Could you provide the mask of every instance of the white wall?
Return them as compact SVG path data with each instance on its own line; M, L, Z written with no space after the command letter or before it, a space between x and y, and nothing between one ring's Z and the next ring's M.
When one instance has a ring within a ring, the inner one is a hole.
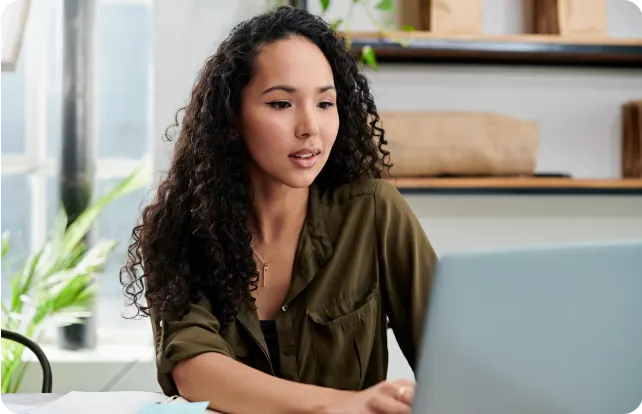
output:
M155 98L154 103L153 131L158 140L164 133L166 128L173 122L176 111L187 103L194 82L200 69L207 58L215 52L218 45L227 35L235 24L267 9L274 0L154 0L153 22L153 70ZM158 146L155 156L156 165L161 169L166 169L171 149L171 144Z
M634 70L492 67L405 65L382 65L378 73L368 72L379 109L412 109L489 110L502 112L538 121L542 130L542 145L538 171L568 171L579 177L617 177L619 173L619 108L627 99L642 98L642 72ZM481 246L500 246L629 238L642 238L642 196L471 196L413 195L406 197L439 254ZM154 0L154 134L159 140L178 108L186 102L197 73L204 61L236 22L263 10L270 0ZM63 358L54 368L59 390L74 389L99 390L113 374L128 366L132 359L123 354L121 359L103 367L92 365L93 376L78 376L88 367ZM523 28L517 0L487 0L485 27L488 33L519 33ZM642 37L642 16L634 5L624 0L609 0L609 18L611 35ZM157 389L153 358L145 357L117 384L116 389ZM393 378L412 375L396 344L392 340L389 376ZM165 145L155 155L157 167L165 170L171 145ZM356 13L354 29L371 29L363 13ZM32 369L27 378L28 389L36 389L40 376ZM335 0L331 13L341 15L340 6L349 0ZM317 0L308 0L314 6Z
M642 98L642 74L639 70L491 67L407 65L381 65L379 73L368 72L377 104L381 110L475 110L497 111L538 121L542 131L542 143L538 170L569 172L578 177L618 177L620 169L620 107L626 100ZM642 237L642 197L584 196L444 196L414 195L407 198L439 253L487 245L506 245ZM220 0L190 0L187 7L177 6L176 0L159 0L155 12L155 35L157 40L155 54L157 106L155 113L156 136L160 134L170 120L172 113L186 98L195 74L206 55L214 50L216 43L236 20L259 11L263 5L247 7ZM497 34L524 32L520 2L513 0L486 0L485 32ZM633 4L623 0L609 0L610 35L624 37L642 37L642 16ZM411 374L395 343L391 345L390 377L406 376ZM364 12L356 10L352 27L358 30L373 30L372 26ZM335 1L327 16L343 17L349 1ZM165 151L156 158L162 165L167 156ZM318 12L318 1L309 0L309 4ZM198 16L212 16L206 22Z

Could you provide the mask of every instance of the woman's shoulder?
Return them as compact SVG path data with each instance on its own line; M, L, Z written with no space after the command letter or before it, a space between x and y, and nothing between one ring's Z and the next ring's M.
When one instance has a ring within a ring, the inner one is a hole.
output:
M392 183L385 179L375 178L362 178L349 183L344 184L336 188L325 196L324 202L332 205L343 204L354 199L369 199L373 202L395 202L404 199L397 189Z
M313 210L321 215L313 216L326 222L326 227L334 223L340 227L344 227L348 223L363 223L363 219L370 217L377 222L395 220L412 213L405 199L393 184L386 179L364 178L340 186L318 198L318 203Z

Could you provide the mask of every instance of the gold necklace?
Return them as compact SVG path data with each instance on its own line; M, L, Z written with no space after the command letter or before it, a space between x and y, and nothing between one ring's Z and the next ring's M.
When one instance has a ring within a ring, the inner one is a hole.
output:
M254 254L259 261L263 269L263 275L262 286L265 287L266 285L266 274L268 270L268 264L270 263L284 250L285 246L283 247L273 255L266 261L263 260L255 249L255 246L250 246ZM288 241L288 244L297 235L301 228L300 226L292 235ZM259 242L257 245L261 243Z

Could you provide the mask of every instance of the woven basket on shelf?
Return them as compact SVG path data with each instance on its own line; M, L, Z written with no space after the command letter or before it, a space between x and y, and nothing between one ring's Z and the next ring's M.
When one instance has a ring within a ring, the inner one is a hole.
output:
M460 176L491 176L532 175L535 171L540 140L539 129L536 123L501 114L466 112L381 112L382 126L383 126L394 166L391 170L392 177L425 177L449 175Z

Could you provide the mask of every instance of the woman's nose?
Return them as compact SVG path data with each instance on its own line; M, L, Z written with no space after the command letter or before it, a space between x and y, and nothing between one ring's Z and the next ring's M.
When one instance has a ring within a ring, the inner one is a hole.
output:
M295 135L299 138L309 138L320 134L320 127L314 115L308 111L303 111L301 114L296 126Z

